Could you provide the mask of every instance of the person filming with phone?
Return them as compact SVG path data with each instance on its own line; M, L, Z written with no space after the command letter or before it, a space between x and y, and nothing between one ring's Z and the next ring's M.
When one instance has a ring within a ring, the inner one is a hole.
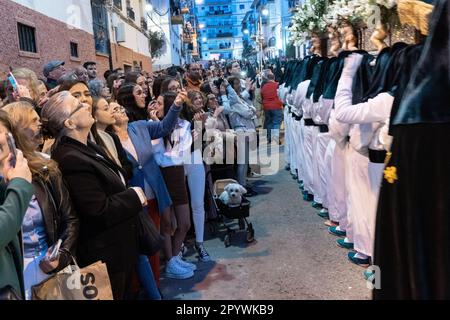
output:
M33 194L27 208L22 224L22 233L24 273L25 298L30 301L32 297L32 287L47 279L53 274L63 269L71 263L74 255L78 236L79 220L72 206L69 194L63 182L57 163L38 151L38 147L42 143L41 122L38 115L31 105L26 102L18 102L4 106L3 110L7 112L11 125L7 130L11 133L10 148L14 148L14 144L22 151L32 173Z
M21 228L22 222L33 194L32 175L27 161L23 156L22 151L16 149L10 150L8 143L8 135L11 131L11 125L7 113L0 110L0 172L2 176L0 180L0 218L0 260L0 300L7 300L22 299L24 295L23 273L19 271L23 269L22 253L18 234Z

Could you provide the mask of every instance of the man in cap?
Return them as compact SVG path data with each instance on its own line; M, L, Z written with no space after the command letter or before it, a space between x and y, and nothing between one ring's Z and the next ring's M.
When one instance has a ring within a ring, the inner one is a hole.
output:
M64 68L65 63L64 61L58 60L52 60L45 65L43 71L44 76L47 78L47 84L50 89L52 89L57 86L57 83L60 78L65 75L66 71L65 66Z

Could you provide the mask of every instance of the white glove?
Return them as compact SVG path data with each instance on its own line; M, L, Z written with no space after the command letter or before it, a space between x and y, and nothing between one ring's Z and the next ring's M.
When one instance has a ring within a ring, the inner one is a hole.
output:
M355 53L352 53L352 54L345 58L344 68L342 72L342 76L349 77L353 78L361 64L363 57L363 55Z

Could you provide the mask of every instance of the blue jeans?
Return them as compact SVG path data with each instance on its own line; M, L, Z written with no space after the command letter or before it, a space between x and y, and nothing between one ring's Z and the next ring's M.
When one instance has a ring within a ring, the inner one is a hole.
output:
M153 300L162 300L160 292L156 284L152 270L149 262L147 256L141 254L138 259L137 268L138 277L141 284L148 299Z
M279 109L281 110L266 110L265 113L264 129L268 130L267 131L267 137L269 144L271 141L272 130L278 130L278 131L273 133L277 136L277 139L279 136L279 130L281 126L281 123L283 119L283 110Z

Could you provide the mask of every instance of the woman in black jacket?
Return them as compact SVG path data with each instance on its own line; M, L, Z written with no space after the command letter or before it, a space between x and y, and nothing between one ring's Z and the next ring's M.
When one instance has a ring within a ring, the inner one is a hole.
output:
M32 182L34 189L34 194L22 224L22 233L24 256L24 278L26 298L31 300L31 287L46 279L52 274L64 268L72 262L72 257L75 253L78 234L79 220L72 206L69 194L62 181L62 177L57 164L46 156L36 151L42 142L42 136L40 131L41 123L38 115L31 105L26 102L18 102L6 106L3 110L7 112L12 125L12 131L17 147L23 151L24 156L27 160L32 173ZM57 257L51 260L49 256L52 251L52 247L56 244L61 239L61 244Z
M77 255L79 265L83 267L101 260L106 263L113 291L114 299L125 299L133 269L138 258L137 232L136 227L138 214L146 203L146 197L140 187L127 188L124 171L118 165L111 161L101 148L89 141L88 136L94 121L89 106L80 102L67 91L57 93L51 97L42 110L43 121L48 130L56 139L53 151L51 156L59 165L73 202L80 218L80 230Z

